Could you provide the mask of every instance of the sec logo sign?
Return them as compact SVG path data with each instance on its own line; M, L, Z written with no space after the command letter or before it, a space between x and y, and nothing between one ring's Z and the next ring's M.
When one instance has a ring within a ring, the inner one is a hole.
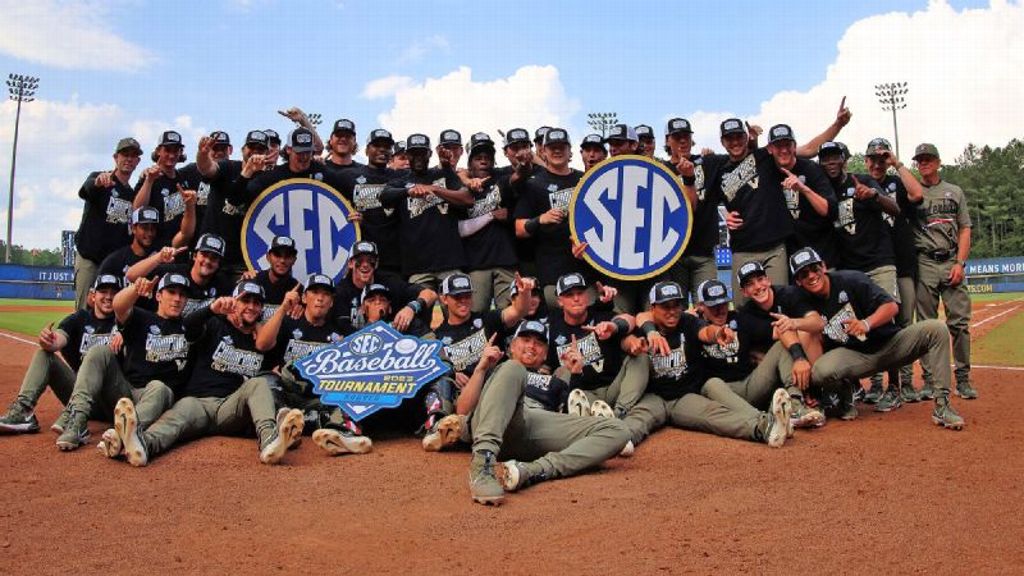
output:
M592 168L578 183L569 204L569 221L571 233L575 241L588 243L583 258L599 271L611 277L626 280L639 280L653 277L666 271L682 254L689 240L692 223L692 211L677 177L661 164L641 156L628 155L610 158Z
M302 279L313 273L321 273L331 277L336 281L342 277L352 247L360 237L359 227L347 219L354 210L341 194L326 184L310 179L289 179L271 186L257 197L248 210L243 223L241 242L246 265L251 269L264 270L270 268L266 254L275 235L288 236L295 240L298 253L292 276Z

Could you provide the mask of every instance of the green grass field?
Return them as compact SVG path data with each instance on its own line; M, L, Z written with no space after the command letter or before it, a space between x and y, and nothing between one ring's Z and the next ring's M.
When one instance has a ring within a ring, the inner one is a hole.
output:
M56 307L65 307L66 311L56 311L49 309L34 311L27 310L23 311L12 311L6 310L0 313L0 328L32 337L38 335L40 329L51 322L57 324L73 310L73 303L68 301L47 300L9 299L0 299L0 309L7 306L51 308Z

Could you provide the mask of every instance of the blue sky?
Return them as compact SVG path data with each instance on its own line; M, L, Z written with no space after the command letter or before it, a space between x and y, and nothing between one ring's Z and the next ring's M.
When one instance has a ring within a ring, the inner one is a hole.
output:
M87 172L109 165L110 148L120 135L135 134L148 149L162 128L178 127L190 142L209 129L226 129L237 141L251 128L289 129L291 123L274 112L293 104L324 115L326 124L344 116L356 121L361 136L381 123L401 137L416 129L435 136L442 127L491 131L519 124L531 129L543 121L568 126L577 140L584 134L586 112L615 110L625 122L653 124L659 134L667 117L682 115L694 120L700 144L717 145L716 123L730 113L767 124L787 121L805 138L831 121L840 97L848 94L858 131L851 133L851 144L891 131L891 121L874 102L873 83L911 78L911 102L922 120L908 123L906 140L929 138L956 152L969 140L1002 145L1021 124L1018 111L1014 129L988 128L985 110L997 111L1020 91L996 63L988 72L986 59L1013 68L1012 55L1024 10L1018 1L760 2L411 2L228 0L171 4L126 0L74 3L46 0L26 3L0 0L0 70L42 77L37 99L23 112L19 156L15 243L37 247L57 245L53 229L74 228L81 208L74 194ZM979 130L928 134L926 118L967 108ZM0 112L0 175L8 176L14 103L6 102ZM976 47L960 53L959 69L942 49L959 43ZM971 105L982 91L1007 92L1000 100ZM996 23L1006 23L1004 42L1015 42L996 53L1001 34ZM61 211L40 200L53 197Z

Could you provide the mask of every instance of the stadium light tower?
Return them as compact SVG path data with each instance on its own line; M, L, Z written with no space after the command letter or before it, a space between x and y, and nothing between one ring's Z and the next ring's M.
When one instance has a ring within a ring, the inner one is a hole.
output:
M900 157L897 121L897 111L906 108L905 95L908 93L907 82L899 82L895 83L887 83L875 85L876 94L884 111L891 111L892 113L894 132L894 139L896 151L896 156Z
M17 102L16 118L13 142L9 189L5 254L5 263L10 263L11 259L14 188L16 159L21 107L23 102L27 103L33 101L35 92L38 86L39 78L14 74L9 74L7 82L10 99Z
M597 113L587 113L588 118L587 122L591 129L600 132L602 138L606 136L608 130L618 123L617 117L617 113L613 112L601 112Z

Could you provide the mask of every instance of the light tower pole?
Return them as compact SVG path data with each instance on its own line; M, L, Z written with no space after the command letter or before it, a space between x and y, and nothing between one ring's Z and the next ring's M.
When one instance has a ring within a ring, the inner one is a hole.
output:
M905 95L908 93L907 82L898 82L894 83L887 83L875 85L876 94L884 111L891 111L892 115L894 132L894 140L896 151L896 156L900 157L897 118L897 111L906 108Z

